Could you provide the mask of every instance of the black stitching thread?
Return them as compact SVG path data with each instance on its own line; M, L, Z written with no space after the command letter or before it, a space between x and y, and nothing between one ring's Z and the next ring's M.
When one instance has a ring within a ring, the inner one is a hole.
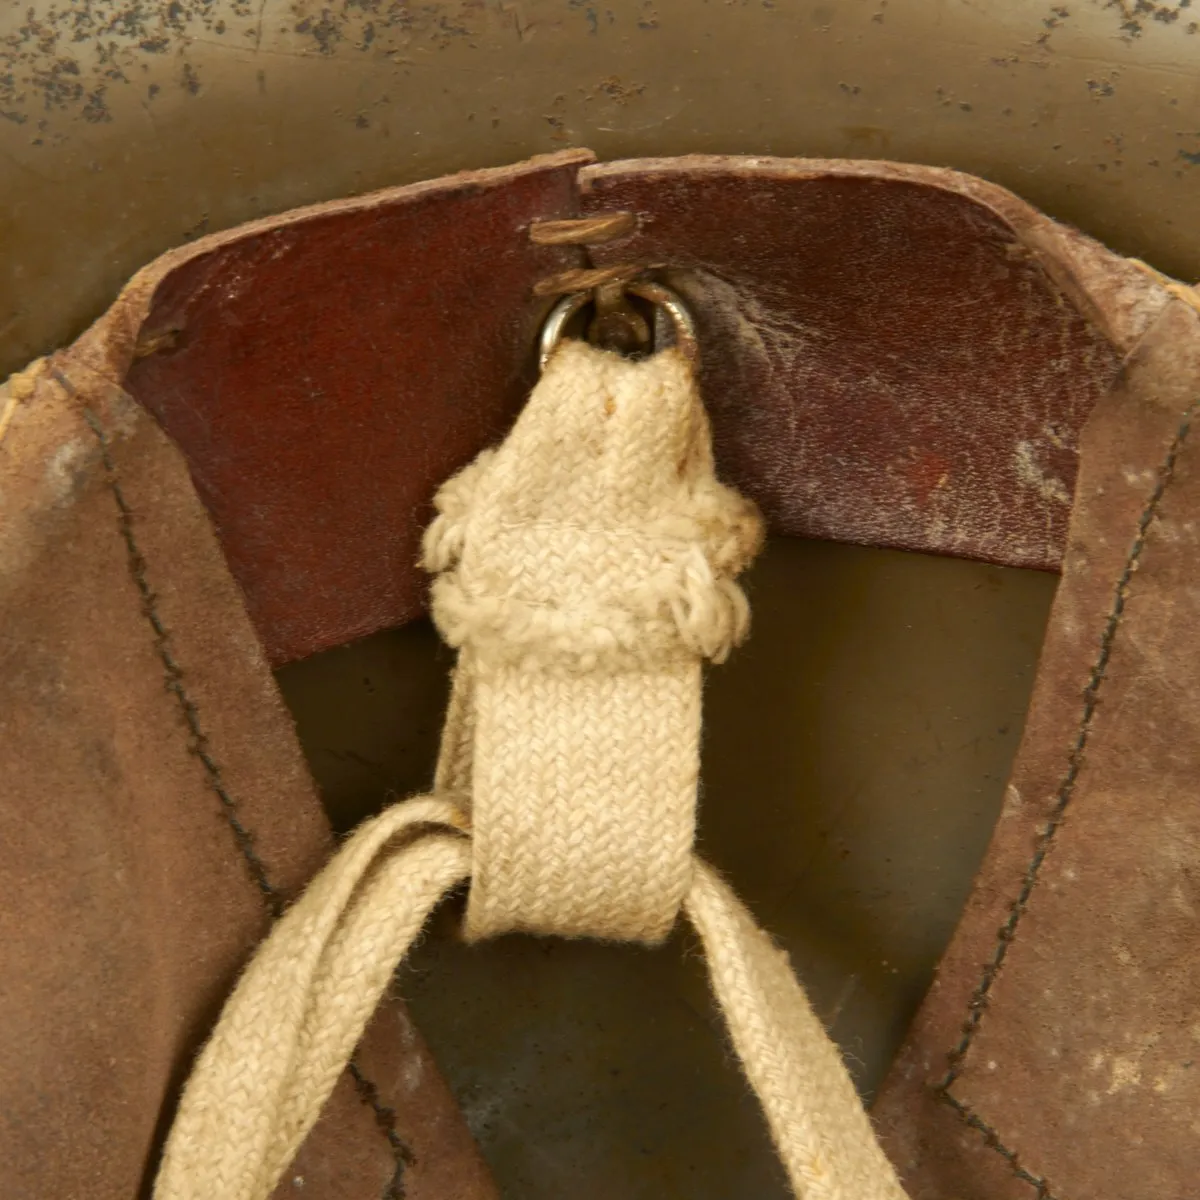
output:
M404 1180L406 1169L416 1163L417 1159L413 1152L396 1131L396 1111L382 1102L376 1085L363 1074L353 1057L348 1064L348 1069L361 1100L372 1109L377 1126L384 1134L392 1150L395 1161L395 1173L385 1188L382 1200L404 1200L407 1195Z
M989 994L1009 949L1038 879L1043 864L1069 805L1084 759L1117 631L1124 616L1130 583L1146 544L1148 532L1167 488L1173 477L1178 455L1188 435L1193 417L1200 405L1198 400L1185 413L1158 474L1156 485L1139 519L1136 534L1115 589L1113 603L1101 637L1100 649L1083 692L1084 703L1078 732L1050 817L1039 836L1035 852L1027 868L1018 897L1010 906L1010 915L998 934L996 948L968 1005L969 1013L960 1042L951 1055L951 1068L940 1086L944 1090L953 1083L987 1006Z
M1034 1175L1020 1164L1017 1154L1003 1144L995 1130L966 1106L947 1093L942 1093L943 1097L967 1124L981 1134L986 1144L1007 1160L1015 1175L1035 1189L1036 1200L1055 1200L1045 1179Z
M147 578L147 562L136 541L133 513L121 487L106 430L93 412L84 405L81 413L98 440L108 485L118 510L118 527L127 551L130 573L141 599L142 613L154 632L154 644L163 665L167 689L179 704L190 736L189 750L201 761L207 782L218 798L238 848L273 920L279 918L284 908L283 896L270 880L267 870L255 849L253 836L242 822L236 803L225 788L219 766L210 753L208 739L200 722L198 709L185 690L182 671L171 652L169 635L158 614L155 595ZM367 1078L352 1056L347 1067L361 1100L372 1108L377 1125L384 1134L395 1161L395 1173L382 1194L382 1200L404 1200L406 1193L403 1179L406 1168L417 1160L395 1128L395 1111L381 1102L377 1086ZM79 399L79 392L61 370L52 367L53 377L73 399Z
M1178 458L1200 405L1198 400L1185 412L1158 473L1156 484L1138 521L1136 533L1114 592L1113 602L1100 639L1100 649L1083 692L1083 707L1077 736L1049 818L1039 836L1016 900L1010 904L1010 915L999 931L993 955L968 1003L968 1013L959 1043L950 1053L947 1073L935 1090L972 1127L981 1132L990 1146L1007 1158L1018 1176L1038 1189L1038 1200L1053 1200L1044 1181L1021 1168L1014 1153L1003 1146L994 1130L948 1092L961 1073L964 1060L990 1001L990 993L1013 941L1055 836L1061 826L1083 764L1116 635L1125 614L1131 581L1147 543L1148 533L1174 474Z
M142 613L154 632L154 645L164 669L166 690L174 696L182 713L189 735L189 750L201 761L208 785L219 799L224 815L253 880L261 893L272 917L278 917L283 912L283 897L269 880L265 866L255 850L253 837L242 822L236 803L225 788L220 769L210 752L208 738L201 725L197 707L188 694L183 682L183 673L171 652L169 635L157 611L155 595L150 587L146 574L147 565L136 539L132 512L121 487L105 430L93 412L84 407L83 415L99 442L108 484L118 510L118 526L127 551L130 573L141 598ZM63 383L66 378L55 369L55 376Z

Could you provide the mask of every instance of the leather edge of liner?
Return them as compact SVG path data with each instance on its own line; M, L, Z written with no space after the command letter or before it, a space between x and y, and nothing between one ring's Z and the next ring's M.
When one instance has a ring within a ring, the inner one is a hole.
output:
M824 178L851 178L914 185L954 194L974 202L1002 221L1035 256L1051 280L1089 323L1124 354L1131 351L1172 298L1162 283L1138 263L1107 249L1101 243L1045 214L1007 188L973 175L949 168L883 160L694 154L675 157L635 158L585 164L578 174L580 193L585 196L601 181L632 175L655 176L707 175L778 180L813 181Z

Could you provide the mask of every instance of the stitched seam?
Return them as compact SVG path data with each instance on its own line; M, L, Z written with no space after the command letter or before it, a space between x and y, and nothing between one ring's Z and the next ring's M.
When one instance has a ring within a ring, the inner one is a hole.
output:
M98 440L108 484L118 510L118 527L127 551L130 574L141 598L141 611L154 633L154 646L164 670L166 690L173 695L182 713L189 735L189 751L201 761L207 784L218 798L224 815L252 878L262 895L271 916L278 917L283 909L283 897L270 881L265 867L254 847L254 839L243 823L237 805L225 787L220 768L210 753L208 737L201 724L197 707L184 686L183 674L170 649L170 637L157 610L155 595L146 576L147 562L137 543L132 512L119 481L106 432L93 412L85 407L82 414Z
M133 513L120 484L107 433L97 416L84 405L81 412L97 439L107 482L118 511L118 527L127 552L130 573L141 599L142 613L154 632L154 645L164 669L167 688L181 709L190 736L189 750L200 760L208 784L218 798L238 848L273 920L283 913L283 896L270 880L267 870L254 848L253 836L242 822L236 803L225 787L219 766L210 754L208 739L200 722L198 709L183 685L183 673L170 650L169 635L158 614L155 595L146 576L147 562L136 541ZM376 1085L369 1080L352 1056L347 1066L361 1100L372 1108L377 1124L386 1138L395 1163L395 1173L382 1194L382 1200L405 1200L403 1177L406 1167L416 1158L395 1127L396 1111L382 1104ZM71 381L57 368L52 368L53 376L73 399L81 398Z
M395 1171L393 1177L385 1187L382 1200L404 1200L407 1194L404 1181L406 1169L417 1161L414 1153L398 1134L395 1123L396 1111L382 1102L376 1085L363 1074L353 1057L348 1064L348 1069L361 1101L372 1109L376 1124L387 1139L395 1160Z
M1185 413L1159 471L1156 485L1138 521L1136 533L1114 592L1114 598L1101 638L1100 649L1083 692L1084 701L1079 728L1050 816L1039 837L1016 900L1010 906L1010 915L1000 931L994 952L968 1005L969 1015L959 1043L951 1055L951 1068L940 1086L944 1091L957 1078L962 1061L981 1022L993 986L1037 882L1042 866L1070 803L1084 759L1117 631L1124 617L1130 584L1146 545L1148 532L1174 473L1178 456L1188 435L1193 417L1200 406L1197 400Z
M1035 1188L1036 1200L1055 1200L1044 1177L1036 1176L1020 1165L1017 1154L1002 1143L996 1131L969 1108L948 1093L942 1091L941 1096L958 1114L966 1124L981 1134L986 1144L1006 1159L1017 1177Z
M1085 759L1102 686L1105 679L1117 633L1126 612L1130 586L1148 540L1148 534L1175 473L1176 464L1200 405L1196 400L1185 412L1158 473L1156 484L1138 520L1135 536L1114 590L1113 602L1100 639L1100 648L1083 692L1083 706L1077 735L1049 817L1038 838L1016 899L1010 905L1010 915L998 933L997 944L968 1003L968 1016L959 1042L949 1055L948 1071L936 1089L969 1125L983 1133L989 1144L1009 1160L1018 1176L1040 1189L1039 1200L1052 1200L1042 1181L1019 1166L1016 1154L1004 1147L992 1128L948 1092L961 1073L964 1060L988 1007L990 994L1040 876L1040 872L1070 804Z

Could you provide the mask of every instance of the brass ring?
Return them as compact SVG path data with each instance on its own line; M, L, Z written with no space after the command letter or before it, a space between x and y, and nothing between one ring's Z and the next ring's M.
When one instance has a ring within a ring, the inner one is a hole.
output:
M662 285L648 281L632 281L623 285L625 291L646 300L663 309L671 319L675 337L675 344L689 361L696 361L698 345L694 318L680 297L672 290ZM572 318L593 299L592 291L581 291L566 295L552 308L543 326L539 342L539 366L543 371L562 339L564 330Z

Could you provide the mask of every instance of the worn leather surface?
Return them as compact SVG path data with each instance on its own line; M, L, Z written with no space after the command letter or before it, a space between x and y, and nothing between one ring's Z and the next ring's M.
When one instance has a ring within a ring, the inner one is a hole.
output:
M1077 1200L1099 1194L1174 1200L1198 1169L1178 1124L1195 1087L1182 1056L1186 969L1196 832L1181 801L1193 776L1188 711L1190 449L1170 460L1170 489L1156 490L1192 377L1178 346L1196 322L1178 305L1146 336L1168 299L1157 282L995 188L942 171L868 164L696 159L589 167L585 151L302 211L192 244L146 268L97 327L41 374L0 446L5 517L0 529L0 704L6 772L0 878L15 901L0 909L0 1162L5 1195L130 1196L146 1181L188 1062L271 912L309 878L329 849L326 829L268 667L409 619L423 604L416 544L434 486L504 428L528 386L541 307L530 298L537 278L588 261L582 251L529 244L529 221L626 205L639 215L635 235L591 252L592 263L664 263L700 316L704 387L724 471L761 501L778 530L1053 568L1061 560L1082 445L1083 467L1062 588L1011 805L955 944L879 1110L893 1152L921 1200ZM394 1196L402 1141L414 1146L410 1196L485 1197L491 1189L470 1139L400 1009L383 1009L363 1049L364 1086L346 1078L279 1195ZM1127 589L1069 808L953 1082L938 1090L970 1005L1077 743L1083 698L1122 578ZM1134 366L1107 401L1122 354L1145 336ZM1155 494L1135 575L1128 550Z
M1054 569L1060 561L1078 455L1077 430L1116 372L1118 357L1109 340L1065 300L1032 243L1032 233L1052 224L1000 189L938 169L796 160L690 157L595 165L580 173L584 210L631 209L641 218L637 234L594 250L597 261L663 263L699 318L704 387L720 462L736 484L756 497L777 532L972 557L1009 565Z
M1193 1200L1200 1177L1200 1006L1196 986L1200 892L1200 745L1195 688L1200 662L1194 630L1200 617L1200 448L1193 425L1200 407L1200 312L1176 300L1134 351L1115 390L1098 405L1083 433L1081 469L1064 565L1024 737L992 846L957 934L875 1111L914 1200L1092 1200Z
M581 249L530 244L530 220L617 208L638 214L638 232L590 251L594 263L664 264L700 320L703 394L713 416L721 470L762 504L777 531L1054 569L1060 560L1076 464L1078 428L1117 370L1117 345L1145 320L1151 282L1002 190L945 170L874 163L691 157L589 166L587 152L568 152L530 165L385 192L207 238L159 263L127 388L181 445L272 663L282 663L405 621L421 611L424 580L416 568L417 535L435 485L505 429L532 378L535 333L546 304L530 298L535 281L586 261ZM1112 276L1104 304L1083 305L1106 271ZM1067 299L1079 269L1090 279Z
M124 1200L147 1194L157 1155L190 1063L247 956L281 905L301 889L331 850L329 830L257 637L180 455L150 416L109 380L132 342L119 305L98 331L23 381L0 452L0 1052L0 1194L9 1200L79 1197ZM359 1053L360 1079L344 1078L278 1194L330 1200L482 1198L495 1194L468 1130L401 1005L383 1005ZM0 387L0 414L13 392Z
M527 233L530 220L575 212L575 172L591 155L569 151L512 168L477 172L306 210L196 244L158 272L127 387L157 418L187 456L198 492L219 530L225 554L272 662L288 661L410 619L423 609L424 578L415 566L433 489L506 429L534 378L536 330L549 302L530 301L535 280L582 261L576 248L533 245Z

